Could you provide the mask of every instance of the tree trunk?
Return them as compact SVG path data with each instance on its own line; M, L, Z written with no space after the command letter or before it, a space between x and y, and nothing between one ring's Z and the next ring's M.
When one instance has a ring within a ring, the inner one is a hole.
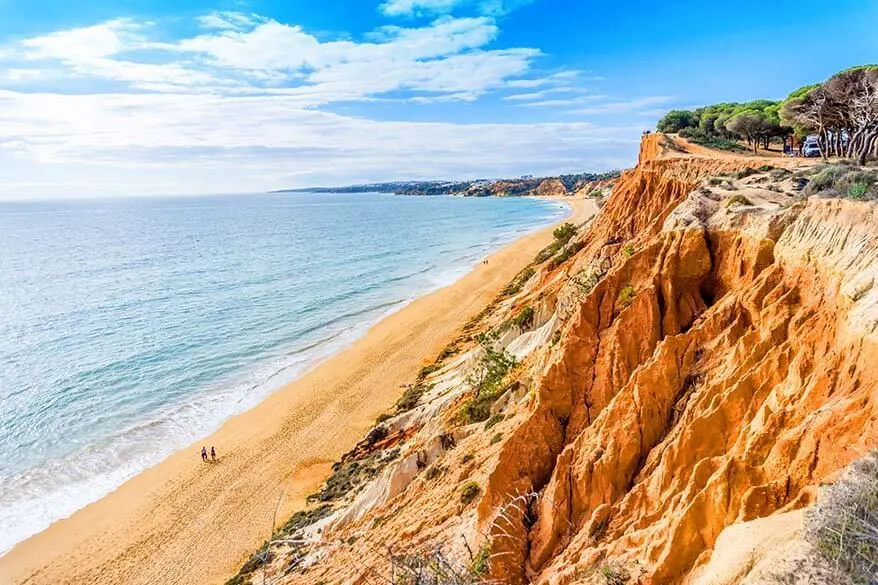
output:
M863 142L863 145L860 151L858 158L858 165L863 166L866 164L866 159L872 148L873 144L878 136L878 131L874 131L866 136Z
M860 139L864 131L861 129L849 135L849 142L847 150L845 154L846 158L854 158L855 153L859 151L859 147Z

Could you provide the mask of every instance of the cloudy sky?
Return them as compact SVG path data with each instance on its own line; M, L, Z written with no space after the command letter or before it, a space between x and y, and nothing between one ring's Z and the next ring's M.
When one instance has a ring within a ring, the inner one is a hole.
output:
M782 97L797 86L821 80L842 67L878 60L878 2L840 0L742 1L711 8L697 1L507 0L287 0L283 1L113 0L86 3L68 0L0 0L0 199L246 192L314 185L336 185L399 179L494 177L610 169L633 164L640 133L668 109L713 102Z

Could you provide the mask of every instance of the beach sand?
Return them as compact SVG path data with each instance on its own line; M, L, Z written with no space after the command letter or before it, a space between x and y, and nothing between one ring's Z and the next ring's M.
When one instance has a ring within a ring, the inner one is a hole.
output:
M403 391L400 385L414 381L418 371L458 334L464 323L483 309L552 237L551 228L523 237L488 258L456 283L418 299L373 327L363 338L273 394L255 408L228 421L215 434L142 473L102 499L23 542L0 559L0 583L118 585L221 584L236 573L243 561L268 538L279 500L278 524L284 522L329 475L331 464L365 435L379 414L391 408ZM567 221L583 222L597 211L593 200L564 198L574 213ZM219 461L215 464L201 463L201 444L218 448Z

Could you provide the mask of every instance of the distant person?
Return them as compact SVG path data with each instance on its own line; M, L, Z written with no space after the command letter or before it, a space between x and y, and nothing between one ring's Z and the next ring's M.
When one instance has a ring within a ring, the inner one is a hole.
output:
M212 446L210 452L211 458L213 462L216 462L216 451L214 446Z
M202 459L205 463L206 462L208 461L208 457L207 450L205 446L203 446L201 452Z

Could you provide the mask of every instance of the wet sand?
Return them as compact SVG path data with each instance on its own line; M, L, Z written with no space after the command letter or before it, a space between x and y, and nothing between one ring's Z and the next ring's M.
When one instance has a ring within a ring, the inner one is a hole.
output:
M119 489L20 544L0 559L0 583L61 585L130 584L223 584L246 559L268 537L279 500L278 522L282 524L329 475L331 464L361 439L379 414L389 409L402 393L401 385L413 381L418 371L458 334L464 323L483 309L552 237L552 227L524 237L502 249L452 285L418 299L373 327L363 338L273 394L255 408L228 421L215 434L178 453L122 485ZM568 221L583 222L597 211L593 200L565 198L574 213ZM215 465L201 462L201 445L216 445L220 459Z

